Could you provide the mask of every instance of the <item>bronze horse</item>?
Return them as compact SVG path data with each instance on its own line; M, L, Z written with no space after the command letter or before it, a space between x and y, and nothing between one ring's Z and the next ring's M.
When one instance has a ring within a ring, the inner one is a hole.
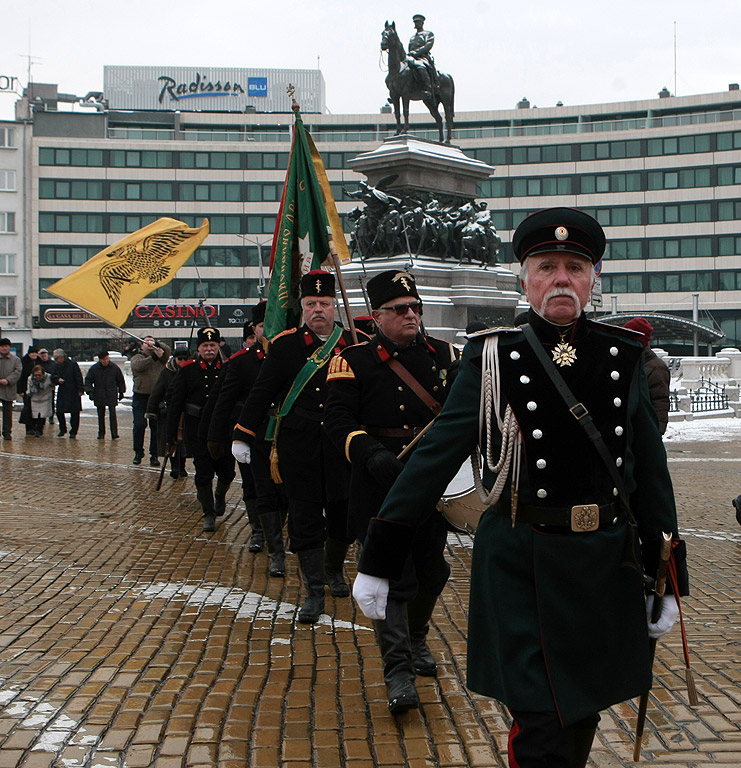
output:
M453 79L450 75L438 72L439 87L433 87L433 94L427 98L423 98L423 93L411 68L406 65L406 51L398 36L394 21L390 24L386 21L381 40L381 50L388 51L388 74L385 80L390 96L389 101L393 104L397 127L396 134L407 133L409 129L409 101L422 100L437 124L440 143L450 144L453 124L455 87ZM442 103L444 110L448 138L444 140L443 123L438 107ZM402 130L400 110L400 99L403 103L404 126Z

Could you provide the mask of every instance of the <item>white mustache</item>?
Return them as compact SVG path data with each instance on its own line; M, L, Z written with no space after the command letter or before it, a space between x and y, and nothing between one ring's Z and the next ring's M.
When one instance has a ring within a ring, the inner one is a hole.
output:
M556 288L547 293L544 297L539 311L541 315L545 315L546 307L547 304L550 299L561 296L565 296L571 298L575 304L577 314L580 314L582 309L579 297L573 290L566 288Z

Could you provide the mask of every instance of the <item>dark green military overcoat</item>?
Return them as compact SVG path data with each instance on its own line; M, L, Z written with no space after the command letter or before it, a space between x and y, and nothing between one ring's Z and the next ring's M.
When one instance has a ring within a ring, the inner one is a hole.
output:
M511 520L510 484L498 504L484 513L475 536L470 601L468 649L468 686L476 692L499 699L512 708L529 711L557 711L564 726L649 689L651 675L642 575L631 545L631 527L607 468L553 386L520 330L501 332L498 337L502 408L509 402L517 419L523 441L518 510L537 515L539 510L569 510L573 505L596 504L613 511L597 532L573 533L570 529ZM579 401L587 407L623 479L644 551L654 561L662 531L677 533L676 512L666 456L649 397L639 344L623 330L589 321L583 315L563 339L561 330L530 310L529 320L549 355L562 340L577 356L559 370ZM396 482L369 533L358 570L378 576L391 575L403 550L407 526L414 526L435 497L439 497L479 439L479 408L484 335L467 344L459 373L441 415ZM483 479L489 489L495 480L487 470Z

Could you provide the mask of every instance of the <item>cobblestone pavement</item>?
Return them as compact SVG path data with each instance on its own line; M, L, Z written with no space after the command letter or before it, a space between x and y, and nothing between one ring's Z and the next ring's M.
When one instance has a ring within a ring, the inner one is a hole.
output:
M429 643L441 663L439 677L417 679L423 707L394 720L387 712L379 657L369 623L348 599L327 598L327 615L313 628L296 624L296 602L302 598L296 559L289 555L286 579L267 578L267 555L247 552L249 530L236 484L230 491L228 509L215 534L204 535L191 479L172 481L167 474L162 491L155 493L156 469L131 466L130 422L123 421L120 442L97 441L95 419L85 413L77 441L56 437L52 426L43 439L25 438L18 424L0 455L0 767L139 768L315 766L321 768L505 766L508 716L498 703L469 693L465 687L465 638L471 539L451 534L447 548L453 573L434 617ZM700 705L688 707L678 630L659 646L642 762L667 768L686 768L716 764L741 766L741 704L739 574L741 567L741 532L731 512L730 499L740 493L741 441L668 444L682 525L689 547L694 594L684 604ZM630 765L637 704L629 701L604 713L589 765L608 768ZM346 570L353 576L355 553L351 551Z

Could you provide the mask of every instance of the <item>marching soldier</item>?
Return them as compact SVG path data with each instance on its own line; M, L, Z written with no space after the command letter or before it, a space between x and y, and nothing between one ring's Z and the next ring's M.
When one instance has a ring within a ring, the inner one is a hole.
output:
M324 427L351 463L349 514L353 535L363 542L371 518L377 514L385 496L404 464L396 457L438 413L445 398L447 374L458 353L452 345L420 333L422 305L413 276L405 272L390 269L369 280L367 290L378 331L372 340L346 349L331 362L327 380L330 387ZM435 676L437 664L426 643L429 619L451 571L443 555L446 542L446 524L432 503L423 524L418 529L400 577L391 582L385 619L374 621L377 640L381 650L390 711L397 714L420 705L414 682L415 675Z
M272 339L270 351L251 390L234 431L233 455L241 462L248 462L263 422L272 404L279 404L272 438L274 456L270 458L282 480L289 506L288 529L291 550L297 553L308 596L298 614L299 623L314 623L323 612L325 599L324 584L328 581L333 596L349 597L349 588L343 578L344 559L350 542L347 533L348 467L345 459L326 436L322 425L327 390L326 377L329 360L352 342L350 334L335 323L335 279L331 273L315 269L301 278L301 300L304 322L301 328L288 330Z
M182 420L182 436L186 450L186 454L193 457L195 469L195 483L198 499L203 509L203 531L208 532L215 531L215 518L224 514L226 507L226 493L235 475L233 457L228 453L215 460L211 457L204 441L198 439L198 431L203 409L223 370L219 349L220 334L218 329L207 327L199 329L197 337L197 354L195 358L184 363L173 380L171 400L167 414L168 455L172 455L177 447L179 428ZM215 492L212 485L215 475L217 480Z
M263 326L266 302L262 302L253 307L252 322L244 325L243 341L252 334L257 341L248 348L243 348L230 357L223 376L219 379L219 389L212 397L214 401L206 431L207 447L213 459L217 460L230 452L232 431L266 356L263 334ZM259 429L253 444L254 450L251 463L238 463L242 481L243 498L252 530L249 551L262 551L262 540L267 542L270 563L269 572L271 576L280 577L285 576L285 561L283 539L283 523L279 494L270 476L269 463L269 444L264 440L265 420Z
M367 616L382 620L389 578L399 578L418 525L427 523L428 512L469 454L482 455L488 506L476 529L472 561L468 643L468 685L473 691L499 699L509 707L513 720L509 744L510 766L585 766L601 709L648 691L651 680L649 641L669 631L678 615L677 596L688 591L684 543L679 539L672 486L656 416L650 401L639 345L631 332L587 320L584 311L605 246L604 231L593 218L575 209L555 208L533 214L521 223L513 237L513 249L522 266L521 281L531 308L521 328L483 330L466 347L458 376L439 418L402 472L368 530L353 591ZM662 600L659 619L653 618L644 591L643 571L655 578L663 532L673 537L671 593Z

